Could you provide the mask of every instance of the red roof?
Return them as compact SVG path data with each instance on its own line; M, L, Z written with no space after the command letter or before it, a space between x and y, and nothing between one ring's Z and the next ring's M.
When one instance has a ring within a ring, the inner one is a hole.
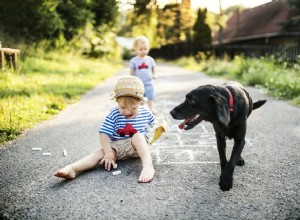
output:
M223 43L227 43L236 41L244 39L256 38L264 36L268 36L277 35L283 31L282 24L292 17L299 15L297 11L287 4L280 2L270 2L254 8L243 10L244 11L234 13L232 17L228 20L226 26L223 30ZM218 41L218 34L217 32L212 41Z

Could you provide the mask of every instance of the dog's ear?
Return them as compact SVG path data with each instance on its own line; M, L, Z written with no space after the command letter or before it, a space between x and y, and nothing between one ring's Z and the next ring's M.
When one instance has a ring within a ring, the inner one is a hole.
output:
M210 98L214 105L218 119L223 125L227 126L229 124L230 120L230 113L226 99L219 95L215 94L213 95L211 95Z

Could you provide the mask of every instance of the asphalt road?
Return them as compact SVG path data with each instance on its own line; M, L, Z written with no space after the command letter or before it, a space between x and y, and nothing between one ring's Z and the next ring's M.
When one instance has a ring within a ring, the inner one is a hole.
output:
M168 140L160 139L151 147L156 173L153 182L141 185L137 181L141 168L140 159L117 162L121 173L115 176L100 167L80 175L74 181L67 181L51 176L54 171L90 153L99 146L98 129L103 118L116 103L109 98L118 77L130 73L127 68L89 92L77 103L70 106L54 118L27 131L15 141L4 146L0 152L0 219L7 219L114 219L245 219L300 219L300 109L292 106L284 101L279 101L266 95L264 91L253 88L247 88L254 100L267 99L266 104L253 112L248 121L247 139L243 154L246 164L235 169L233 188L227 192L220 191L218 184L220 170L215 138L211 124L204 122L189 131L179 132L177 128L179 122L171 118L169 111L183 100L187 92L203 84L222 84L225 80L210 78L201 73L188 71L172 65L159 65L158 70L159 77L156 81L157 100L156 107L166 118L170 125L170 136ZM232 141L227 141L228 153L232 148ZM52 156L43 156L42 152L50 152ZM32 151L32 148L42 148L42 151ZM63 150L67 150L67 157L63 157Z

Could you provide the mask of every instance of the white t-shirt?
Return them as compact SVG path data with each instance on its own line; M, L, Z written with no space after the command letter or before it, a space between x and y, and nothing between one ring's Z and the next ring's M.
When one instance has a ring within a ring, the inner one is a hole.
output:
M156 64L153 58L149 56L146 56L142 58L135 56L130 61L130 68L134 70L134 76L136 76L142 80L145 85L152 84L153 82L153 75L152 68L156 66Z

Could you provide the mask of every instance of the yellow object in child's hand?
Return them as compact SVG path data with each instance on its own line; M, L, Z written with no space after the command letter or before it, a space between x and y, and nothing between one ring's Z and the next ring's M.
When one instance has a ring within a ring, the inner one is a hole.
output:
M156 127L155 131L154 136L151 142L149 143L152 144L164 133L165 133L165 137L167 140L168 136L168 126L164 119L162 115L158 117L157 129Z

